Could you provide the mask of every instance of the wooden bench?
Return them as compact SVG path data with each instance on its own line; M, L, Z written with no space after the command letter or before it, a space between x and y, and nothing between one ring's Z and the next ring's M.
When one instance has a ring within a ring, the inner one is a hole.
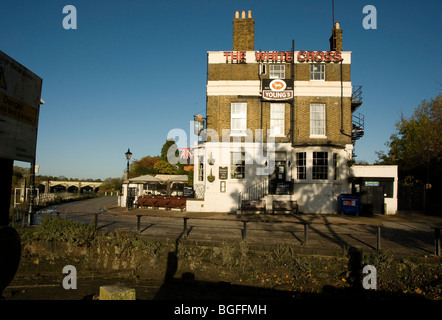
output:
M177 198L171 197L165 197L143 196L145 197L140 197L138 200L138 205L143 208L147 208L151 207L153 209L164 208L168 210L172 208L177 208L181 210L182 212L186 207L186 198L180 198L182 197Z
M170 210L172 208L177 208L181 210L182 212L185 208L186 210L186 199L184 198L180 198L180 197L178 198L167 198L165 204L165 206L166 210Z
M298 206L297 201L289 200L285 201L281 200L274 200L272 203L272 214L275 214L275 212L279 212L283 211L286 212L288 211L293 214L298 214Z
M154 210L156 207L157 209L161 207L164 208L166 208L167 198L165 197L156 197L154 201L153 206Z
M145 208L152 207L152 208L154 207L155 199L154 197L142 197L138 198L138 203L139 207Z
M241 211L252 211L257 212L255 211L262 212L266 213L266 201L264 200L242 200L241 203Z

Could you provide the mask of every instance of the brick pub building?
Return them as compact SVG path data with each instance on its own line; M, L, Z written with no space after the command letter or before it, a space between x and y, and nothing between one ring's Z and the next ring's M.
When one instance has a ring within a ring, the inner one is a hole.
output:
M294 51L256 51L254 44L254 33L255 21L250 12L237 12L233 20L233 50L207 52L207 89L206 130L198 144L192 147L194 158L194 185L196 200L188 201L187 211L234 212L241 208L242 200L254 200L259 207L264 203L266 212L271 212L274 201L296 201L300 212L311 213L337 213L338 195L352 193L353 187L348 178L352 175L349 164L352 160L355 141L363 135L363 117L355 112L361 105L359 87L353 87L351 80L351 51L343 51L342 30L337 22L333 27L325 51ZM264 168L270 168L269 172L262 174Z

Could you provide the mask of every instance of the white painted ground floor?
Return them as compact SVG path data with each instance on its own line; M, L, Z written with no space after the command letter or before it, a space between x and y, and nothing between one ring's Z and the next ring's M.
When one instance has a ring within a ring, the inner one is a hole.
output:
M366 191L370 185L383 190L388 183L388 194L383 194L384 207L382 213L395 214L397 209L397 166L349 166L349 162L352 158L353 145L349 144L344 147L334 146L306 146L292 147L290 143L276 143L272 144L248 142L239 143L207 142L193 147L194 163L194 181L195 199L187 200L187 211L212 212L237 212L241 199L254 200L266 200L266 212L271 212L273 200L293 200L297 201L300 213L311 213L332 214L338 212L338 195ZM380 185L377 179L381 179Z

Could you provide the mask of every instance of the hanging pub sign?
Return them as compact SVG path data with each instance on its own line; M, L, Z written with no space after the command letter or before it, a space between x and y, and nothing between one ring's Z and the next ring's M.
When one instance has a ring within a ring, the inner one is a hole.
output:
M194 134L199 136L201 134L204 129L204 118L200 115L202 114L198 114L198 115L194 117Z
M289 100L293 99L293 79L262 79L262 98L265 100Z

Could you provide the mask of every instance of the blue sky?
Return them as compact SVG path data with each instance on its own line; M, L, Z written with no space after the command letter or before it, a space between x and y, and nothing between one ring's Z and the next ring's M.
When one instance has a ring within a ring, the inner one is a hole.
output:
M134 160L149 155L158 155L170 129L181 128L189 132L189 122L196 113L205 113L206 51L232 50L232 20L236 10L251 10L255 21L255 50L290 50L292 38L295 40L295 50L328 50L332 23L331 0L301 1L240 1L191 1L72 1L37 1L3 0L0 11L0 49L43 79L42 99L47 103L41 106L36 161L42 175L102 179L122 176L126 166L124 154L130 147ZM365 136L356 143L357 160L376 161L375 151L385 150L385 143L395 131L394 125L401 115L409 116L422 100L434 97L442 90L441 2L428 0L412 1L335 0L335 21L340 22L343 30L343 50L352 52L352 85L363 85L363 104L359 111L365 115ZM370 4L377 8L377 30L367 30L362 27L363 7ZM77 10L77 30L65 30L61 24L65 16L62 12L64 5L74 5ZM27 163L17 162L14 164L26 167Z

